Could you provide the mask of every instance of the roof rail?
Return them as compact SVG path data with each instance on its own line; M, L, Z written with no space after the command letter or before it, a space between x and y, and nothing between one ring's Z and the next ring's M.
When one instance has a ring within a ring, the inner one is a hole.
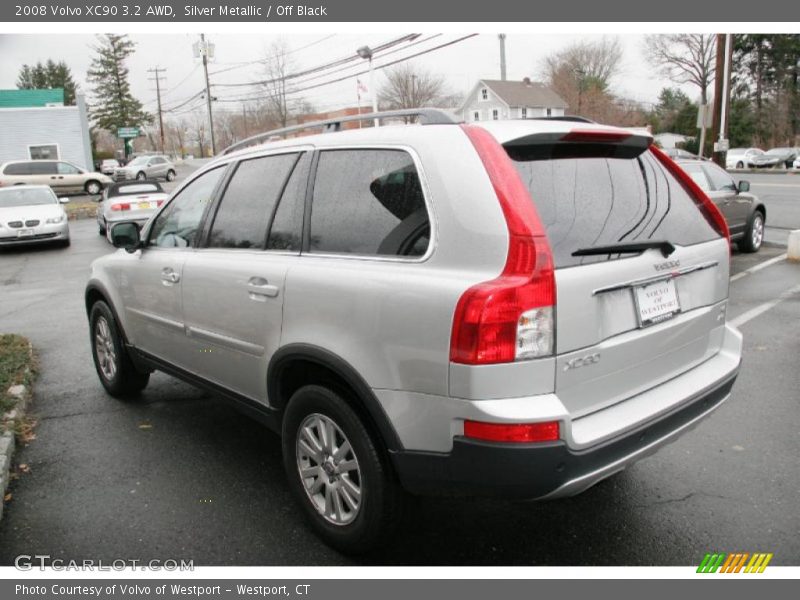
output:
M222 155L228 154L236 150L269 140L270 138L313 128L324 128L326 132L341 131L341 124L347 122L393 118L417 117L421 125L457 124L457 121L449 114L439 109L425 108L409 109L385 111L344 116L337 118L301 124L277 129L254 135L233 144L222 151Z
M568 116L559 116L537 117L532 118L538 120L561 121L577 122L588 123L597 123L590 119L581 116L573 115Z

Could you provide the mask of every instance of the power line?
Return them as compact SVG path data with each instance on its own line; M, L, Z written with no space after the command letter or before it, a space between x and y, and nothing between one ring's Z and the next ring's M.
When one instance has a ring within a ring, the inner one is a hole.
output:
M396 60L374 67L377 70L383 69L429 53L455 44L479 35L475 33L473 33L456 39ZM291 90L287 93L298 93L354 78L368 73L368 69L325 82ZM258 99L258 96L245 96L243 97L228 98L224 99L221 98L217 101L224 102L238 102Z
M265 64L271 59L257 59L259 60L248 61L239 63L235 63L235 66L211 72L210 75L215 75L242 68L260 63ZM301 51L323 42L336 36L338 34L331 34L301 47L287 51L284 55L290 55Z

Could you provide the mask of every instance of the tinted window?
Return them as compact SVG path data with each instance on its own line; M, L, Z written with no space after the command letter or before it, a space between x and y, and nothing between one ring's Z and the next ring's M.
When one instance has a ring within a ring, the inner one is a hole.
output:
M321 152L319 161L312 202L310 247L312 251L369 255L419 256L426 252L429 233L429 220L419 179L413 160L407 152L394 150L344 150Z
M57 173L56 164L55 162L45 161L32 161L30 164L29 162L31 174L36 175L49 175Z
M218 167L201 175L190 183L173 199L157 217L150 232L149 239L149 246L166 247L187 247L193 245L205 209L212 198L216 186L225 168Z
M297 251L301 250L303 217L310 155L306 153L300 159L296 165L289 180L272 223L267 245L267 250Z
M704 165L704 168L710 180L711 184L713 190L722 191L736 191L736 185L734 181L727 172L715 165Z
M578 158L515 162L516 166L529 190L545 227L554 255L556 268L631 256L626 254L577 257L570 256L576 249L640 240L667 240L678 245L689 245L713 239L719 236L702 215L681 184L662 168L659 162L648 152L634 159Z
M297 154L285 154L242 161L238 166L225 191L215 217L208 242L208 247L229 248L251 248L264 249L269 223L275 210L279 198L297 160Z
M4 173L6 175L30 175L31 173L30 163L14 163L6 166Z

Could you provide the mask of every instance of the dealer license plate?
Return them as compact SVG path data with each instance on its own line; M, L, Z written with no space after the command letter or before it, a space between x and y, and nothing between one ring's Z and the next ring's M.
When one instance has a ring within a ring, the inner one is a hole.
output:
M638 313L640 327L644 327L658 323L671 318L676 314L680 312L680 308L674 279L670 279L636 287L634 291Z

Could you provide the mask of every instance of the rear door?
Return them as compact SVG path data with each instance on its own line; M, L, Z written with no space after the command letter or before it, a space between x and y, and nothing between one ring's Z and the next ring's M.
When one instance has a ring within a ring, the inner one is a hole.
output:
M55 161L36 160L29 163L31 176L30 177L29 183L37 185L48 185L57 193L63 193L64 190L60 180L58 179L57 164Z
M183 303L186 328L190 341L193 370L220 385L255 400L266 402L266 371L269 359L279 346L286 275L291 263L300 253L303 207L308 170L309 154L294 151L243 160L237 165L221 197L202 248L188 258L183 270Z
M538 145L535 136L505 144L529 190L547 232L556 269L557 301L556 316L556 392L575 419L632 397L695 366L718 351L724 317L719 308L728 295L728 244L699 210L686 189L635 136L609 142L601 138L582 141L580 134L561 144L550 135ZM654 248L632 253L614 252L576 257L577 250L629 243L667 241L676 247L671 253Z

